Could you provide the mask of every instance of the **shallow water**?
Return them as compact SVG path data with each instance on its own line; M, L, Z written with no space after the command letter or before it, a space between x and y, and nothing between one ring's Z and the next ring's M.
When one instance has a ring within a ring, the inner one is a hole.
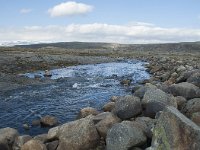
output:
M39 118L45 115L52 115L57 117L61 123L74 120L76 117L80 109L88 106L97 108L99 111L105 103L108 102L110 97L114 95L120 95L131 94L130 88L120 85L120 80L128 78L134 79L133 80L132 84L135 84L139 81L149 78L149 74L145 71L144 62L134 61L127 61L125 62L120 62L106 63L90 65L83 65L75 66L59 69L51 70L52 75L51 79L56 81L56 83L41 85L30 86L7 92L6 94L0 95L0 128L9 126L10 127L17 128L21 134L29 134L34 135L42 133L47 132L47 128L32 127L29 131L25 131L22 127L22 123L27 123L31 124L31 121ZM44 71L37 71L39 72L23 74L26 76L32 78L40 76L42 78L44 78Z

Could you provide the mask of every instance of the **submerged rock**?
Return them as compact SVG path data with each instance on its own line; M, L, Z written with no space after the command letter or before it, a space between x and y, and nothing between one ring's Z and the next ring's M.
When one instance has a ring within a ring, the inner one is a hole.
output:
M192 149L196 150L199 149L200 141L200 128L190 120L182 114L175 108L171 106L169 106L162 112L154 129L153 134L152 144L151 148L155 150L165 149L166 150L170 150L174 149L179 150L188 149Z
M48 116L42 117L40 121L41 125L45 127L46 126L52 127L58 124L58 121L56 117L47 115Z

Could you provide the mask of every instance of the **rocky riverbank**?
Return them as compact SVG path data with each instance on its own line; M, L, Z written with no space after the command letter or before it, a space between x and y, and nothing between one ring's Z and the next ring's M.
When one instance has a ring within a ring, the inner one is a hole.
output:
M148 61L149 65L146 66L152 75L152 77L148 80L143 81L142 85L136 86L132 89L132 95L127 95L119 97L115 96L111 97L110 102L103 107L101 113L93 108L83 108L75 121L70 122L51 128L48 133L32 137L28 135L19 135L16 129L8 128L0 129L0 149L4 150L20 150L67 150L105 150L138 150L143 149L150 150L165 149L169 150L173 149L180 150L196 150L200 149L200 67L199 60L195 58L186 59L182 57L177 58L153 56L147 56L143 57L139 56L136 58ZM43 125L48 125L52 126L57 124L56 118L52 118L48 116L40 121Z

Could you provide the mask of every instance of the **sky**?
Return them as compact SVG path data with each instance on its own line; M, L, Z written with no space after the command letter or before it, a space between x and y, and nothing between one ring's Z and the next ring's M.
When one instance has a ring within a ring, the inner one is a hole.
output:
M0 43L6 42L19 41L46 42L74 41L91 42L131 43L161 43L193 41L200 41L200 0L78 0L74 1L60 0L0 0Z

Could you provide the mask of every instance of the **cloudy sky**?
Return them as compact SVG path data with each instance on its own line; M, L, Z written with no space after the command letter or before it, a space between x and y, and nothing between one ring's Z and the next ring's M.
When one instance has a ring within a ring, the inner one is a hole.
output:
M200 41L200 0L78 0L74 1L60 0L0 0L0 43L10 41L20 41L47 42L70 41L101 42L128 43L149 43L195 41Z

